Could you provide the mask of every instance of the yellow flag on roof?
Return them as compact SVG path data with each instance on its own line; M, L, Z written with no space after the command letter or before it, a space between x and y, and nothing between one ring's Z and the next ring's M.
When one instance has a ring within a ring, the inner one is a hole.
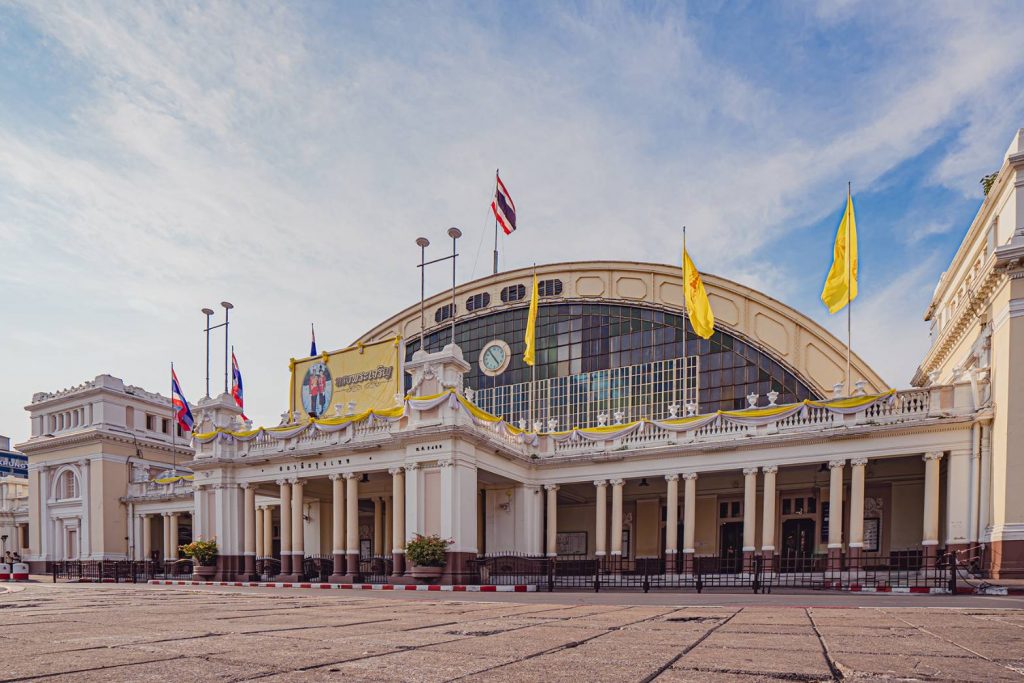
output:
M851 195L849 191L846 208L835 239L833 261L822 291L821 299L833 314L845 307L857 296L858 290L857 282L858 274L858 253L855 214Z
M539 293L537 275L534 273L531 299L525 336L525 346L523 358L524 362L531 366L535 365L536 337L536 322L537 318Z
M705 339L710 338L714 331L715 319L700 274L690 258L684 244L683 253L683 285L687 312L692 326L697 335Z

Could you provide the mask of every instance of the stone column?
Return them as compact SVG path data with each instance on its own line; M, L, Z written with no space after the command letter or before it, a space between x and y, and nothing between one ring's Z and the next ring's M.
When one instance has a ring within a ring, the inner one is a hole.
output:
M273 506L264 506L263 512L264 524L263 531L264 557L271 557L273 554Z
M547 522L546 545L546 555L549 557L557 557L557 492L560 487L556 484L549 484L544 486L547 493Z
M296 580L302 580L304 575L304 480L293 478L292 483L292 490L291 497L292 509L291 520L292 530L291 537L292 559L291 576Z
M763 477L762 534L762 542L761 549L763 557L770 558L775 553L776 501L776 479L778 468L774 465L762 467Z
M250 581L257 579L256 572L257 539L255 493L255 487L247 482L240 485L244 492L243 531L244 535L243 550L243 573L239 580Z
M284 479L276 481L279 485L280 509L280 559L281 563L280 576L287 576L291 574L292 566L291 560L292 546L292 499L291 484Z
M923 456L925 464L924 501L922 539L923 552L925 565L929 566L935 561L939 539L940 460L943 456L943 452L929 452Z
M384 507L384 538L381 550L381 554L386 556L392 554L393 542L393 500L391 496L383 497Z
M595 554L598 558L606 555L607 537L607 480L595 480L594 484L596 492L595 513Z
M172 511L169 515L169 559L174 560L179 559L178 541L179 527L179 513Z
M344 475L346 482L346 563L347 577L352 581L356 581L359 574L359 522L358 499L358 475L352 471Z
M828 555L830 559L842 557L843 538L842 533L843 509L843 473L845 460L829 461L830 476L828 547ZM835 565L829 569L836 570L840 569L839 565Z
M683 572L693 572L693 560L695 553L695 518L697 473L693 472L683 473L684 485L683 546Z
M171 526L169 513L165 512L162 513L163 531L163 537L162 560L165 562L170 559L170 530Z
M673 572L677 569L678 539L678 474L664 475L667 483L665 523L665 541L666 571Z
M373 524L372 555L381 556L386 554L383 550L383 510L381 497L376 496L372 499L373 505Z
M142 548L143 559L150 562L152 553L152 515L148 514L141 515L143 523L142 540L141 544Z
M744 566L747 566L748 561L753 555L756 550L755 542L756 536L756 492L758 467L743 468L744 480L743 532L743 546Z
M346 548L345 501L345 481L341 474L335 473L328 476L332 483L332 548L333 570L329 580L333 583L342 583L346 570L345 562Z
M394 507L392 515L392 550L393 567L392 576L401 577L405 571L405 557L404 553L405 535L405 481L403 468L395 467L388 470L392 477L392 496Z
M611 555L621 557L622 553L623 507L623 493L624 479L609 480L612 487L611 537Z
M264 535L265 537L264 526L265 522L264 518L265 506L257 506L255 512L256 536L256 547L255 551L257 559L265 556L265 550Z
M857 458L851 460L851 488L849 534L848 551L848 568L853 569L859 569L864 539L865 469L866 471L867 458Z

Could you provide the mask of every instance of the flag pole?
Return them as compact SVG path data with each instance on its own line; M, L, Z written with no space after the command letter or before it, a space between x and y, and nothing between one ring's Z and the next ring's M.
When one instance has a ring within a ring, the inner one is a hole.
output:
M173 360L170 364L172 374L171 389L171 398L170 407L171 411L172 449L172 476L176 476L176 441L177 421L174 406L174 371Z
M531 366L531 388L530 392L531 396L530 403L531 401L530 414L532 423L535 419L534 407L535 401L536 362L536 319L534 322L534 360ZM536 280L536 264L534 261L533 268L533 276L535 282ZM539 300L537 303L539 317ZM538 300L539 298L539 291L538 293Z
M684 246L683 244L683 262L682 266L683 274L683 306L684 310L683 321L683 393L684 413L685 413L688 396L688 386L689 382L688 369L688 349L687 334L688 312L686 301L686 289L687 285L686 270L686 227L684 224L683 229Z
M493 263L493 274L498 274L498 223L497 218L495 215L494 228L494 240ZM497 183L498 176L499 178L500 169L496 169L495 198L497 195L498 188Z
M847 331L848 335L847 344L847 368L846 391L846 396L852 396L851 356L852 352L852 266L851 239L851 226L852 216L847 216L846 235L847 285L847 294L848 298L847 309ZM851 184L848 180L848 205L852 206Z

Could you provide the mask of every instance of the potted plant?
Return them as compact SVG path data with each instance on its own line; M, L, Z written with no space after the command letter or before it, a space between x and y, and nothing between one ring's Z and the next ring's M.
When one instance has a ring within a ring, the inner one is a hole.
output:
M437 534L427 536L416 534L414 539L406 543L406 557L411 564L411 575L418 580L431 580L440 578L447 561L447 549L451 541L440 538Z
M199 578L208 579L212 578L216 571L216 561L218 550L216 540L205 541L200 538L179 547L181 554L193 560L193 574Z

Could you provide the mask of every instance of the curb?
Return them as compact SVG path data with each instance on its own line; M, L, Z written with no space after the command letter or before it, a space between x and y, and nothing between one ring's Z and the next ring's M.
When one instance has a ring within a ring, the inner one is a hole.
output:
M428 585L360 584L303 583L281 582L246 582L163 580L154 579L148 581L148 585L240 587L279 588L362 590L385 591L469 592L536 592L536 585L519 584L515 585Z

